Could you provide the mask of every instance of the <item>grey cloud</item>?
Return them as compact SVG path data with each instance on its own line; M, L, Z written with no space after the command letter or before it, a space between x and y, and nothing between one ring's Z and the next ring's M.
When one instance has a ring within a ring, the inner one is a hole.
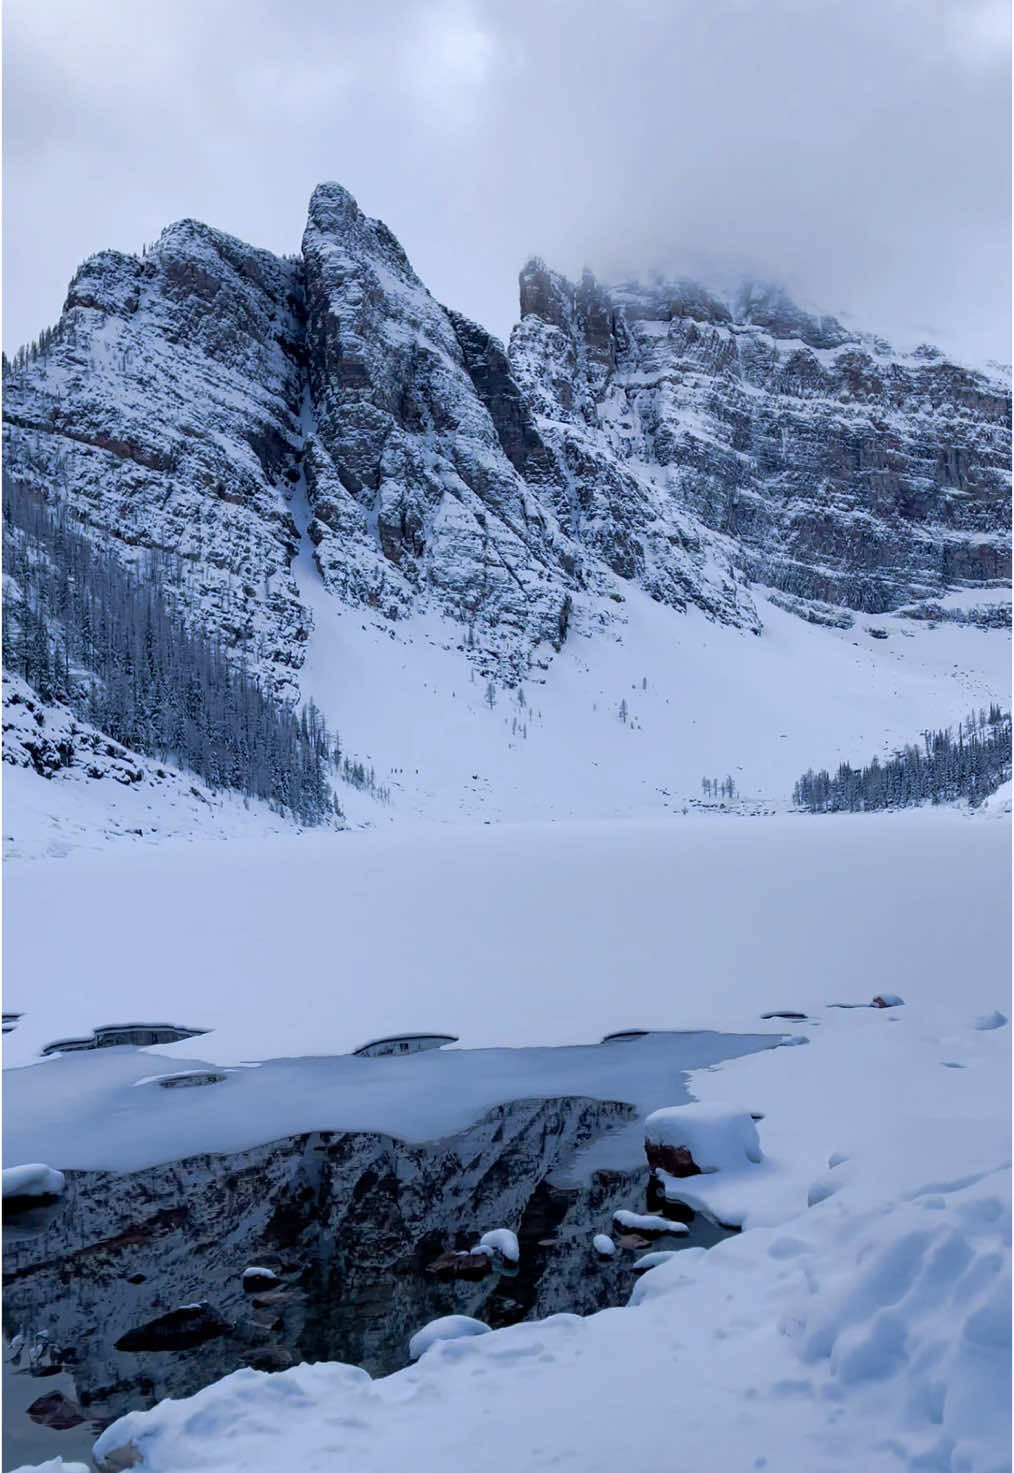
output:
M136 250L173 219L192 214L276 251L297 249L309 192L320 179L337 178L396 231L433 293L505 335L516 315L516 271L531 252L572 273L587 263L609 280L657 269L727 283L743 273L778 278L815 305L901 338L929 337L966 356L1009 357L1009 93L1006 7L991 0L505 0L383 0L373 4L269 0L101 0L87 8L72 0L8 0L6 11L6 341L13 346L56 317L67 280L82 257L107 245Z

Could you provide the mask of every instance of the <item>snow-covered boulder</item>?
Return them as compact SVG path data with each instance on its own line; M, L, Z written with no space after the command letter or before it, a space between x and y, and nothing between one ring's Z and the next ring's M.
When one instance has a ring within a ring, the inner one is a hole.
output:
M649 1166L679 1178L742 1167L746 1163L758 1163L763 1159L756 1126L750 1112L726 1105L698 1103L664 1108L649 1115L645 1123L645 1148Z
M2 1173L2 1197L9 1209L21 1199L43 1200L56 1198L63 1194L65 1179L61 1172L41 1163L29 1163L4 1169Z
M494 1256L499 1255L509 1263L518 1264L520 1256L519 1245L517 1235L509 1229L499 1228L483 1234L477 1247L473 1252L482 1252Z
M616 1252L616 1248L615 1244L611 1238L604 1234L597 1234L593 1237L592 1245L596 1253L603 1257L613 1257Z
M871 1004L875 1008L882 1009L903 1006L905 1001L897 994L889 992L883 992L874 997Z
M669 1234L686 1235L690 1230L685 1223L672 1221L658 1214L641 1214L622 1209L613 1213L614 1224L626 1230L651 1235Z
M251 1265L244 1269L241 1277L243 1290L250 1294L258 1294L278 1286L281 1282L277 1274L269 1268L257 1265Z
M463 1315L450 1315L432 1320L412 1336L409 1345L409 1355L412 1360L417 1360L433 1345L439 1342L473 1337L479 1335L489 1333L490 1327L482 1321Z

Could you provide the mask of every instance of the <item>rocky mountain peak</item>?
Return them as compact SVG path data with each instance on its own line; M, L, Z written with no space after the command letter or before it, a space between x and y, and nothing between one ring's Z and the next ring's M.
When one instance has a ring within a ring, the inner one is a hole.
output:
M303 242L304 253L311 250L319 256L327 254L329 249L338 257L343 253L348 256L372 258L414 288L423 288L398 240L383 222L366 216L361 210L351 193L338 183L326 182L317 186L311 196Z
M751 582L801 598L875 612L1008 575L1009 396L1004 385L926 350L906 356L798 307L781 288L749 282L732 301L689 279L602 285L589 270L574 284L534 256L519 274L521 318L506 349L482 327L434 300L387 226L364 215L348 190L326 182L311 196L301 259L282 259L192 219L171 224L141 258L104 250L75 272L60 322L5 380L6 470L46 498L64 500L92 534L130 560L146 550L166 553L180 608L285 697L293 697L312 620L291 570L305 524L324 586L339 603L394 620L429 609L457 623L462 645L483 670L513 681L575 630L614 620L629 582L676 610L696 605L718 620L760 629Z

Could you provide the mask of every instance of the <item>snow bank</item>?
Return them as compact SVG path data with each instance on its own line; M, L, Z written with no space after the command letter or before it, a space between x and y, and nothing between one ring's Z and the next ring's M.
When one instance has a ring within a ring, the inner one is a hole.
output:
M7 1168L2 1171L2 1196L4 1200L19 1197L35 1197L58 1196L62 1194L65 1184L65 1178L61 1172L41 1163L30 1163L24 1165Z
M412 1336L409 1345L409 1355L413 1361L418 1360L435 1343L462 1339L490 1333L490 1327L480 1320L464 1315L449 1315L432 1320Z

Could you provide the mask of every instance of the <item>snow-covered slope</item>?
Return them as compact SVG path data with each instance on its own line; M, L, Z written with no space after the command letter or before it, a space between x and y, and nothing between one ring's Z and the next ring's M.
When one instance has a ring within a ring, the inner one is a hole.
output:
M291 825L261 802L211 790L185 772L130 751L55 702L44 702L20 677L8 675L3 682L3 840L6 859L60 858L77 849L101 850L111 842L157 844L172 837L248 837L291 830Z

